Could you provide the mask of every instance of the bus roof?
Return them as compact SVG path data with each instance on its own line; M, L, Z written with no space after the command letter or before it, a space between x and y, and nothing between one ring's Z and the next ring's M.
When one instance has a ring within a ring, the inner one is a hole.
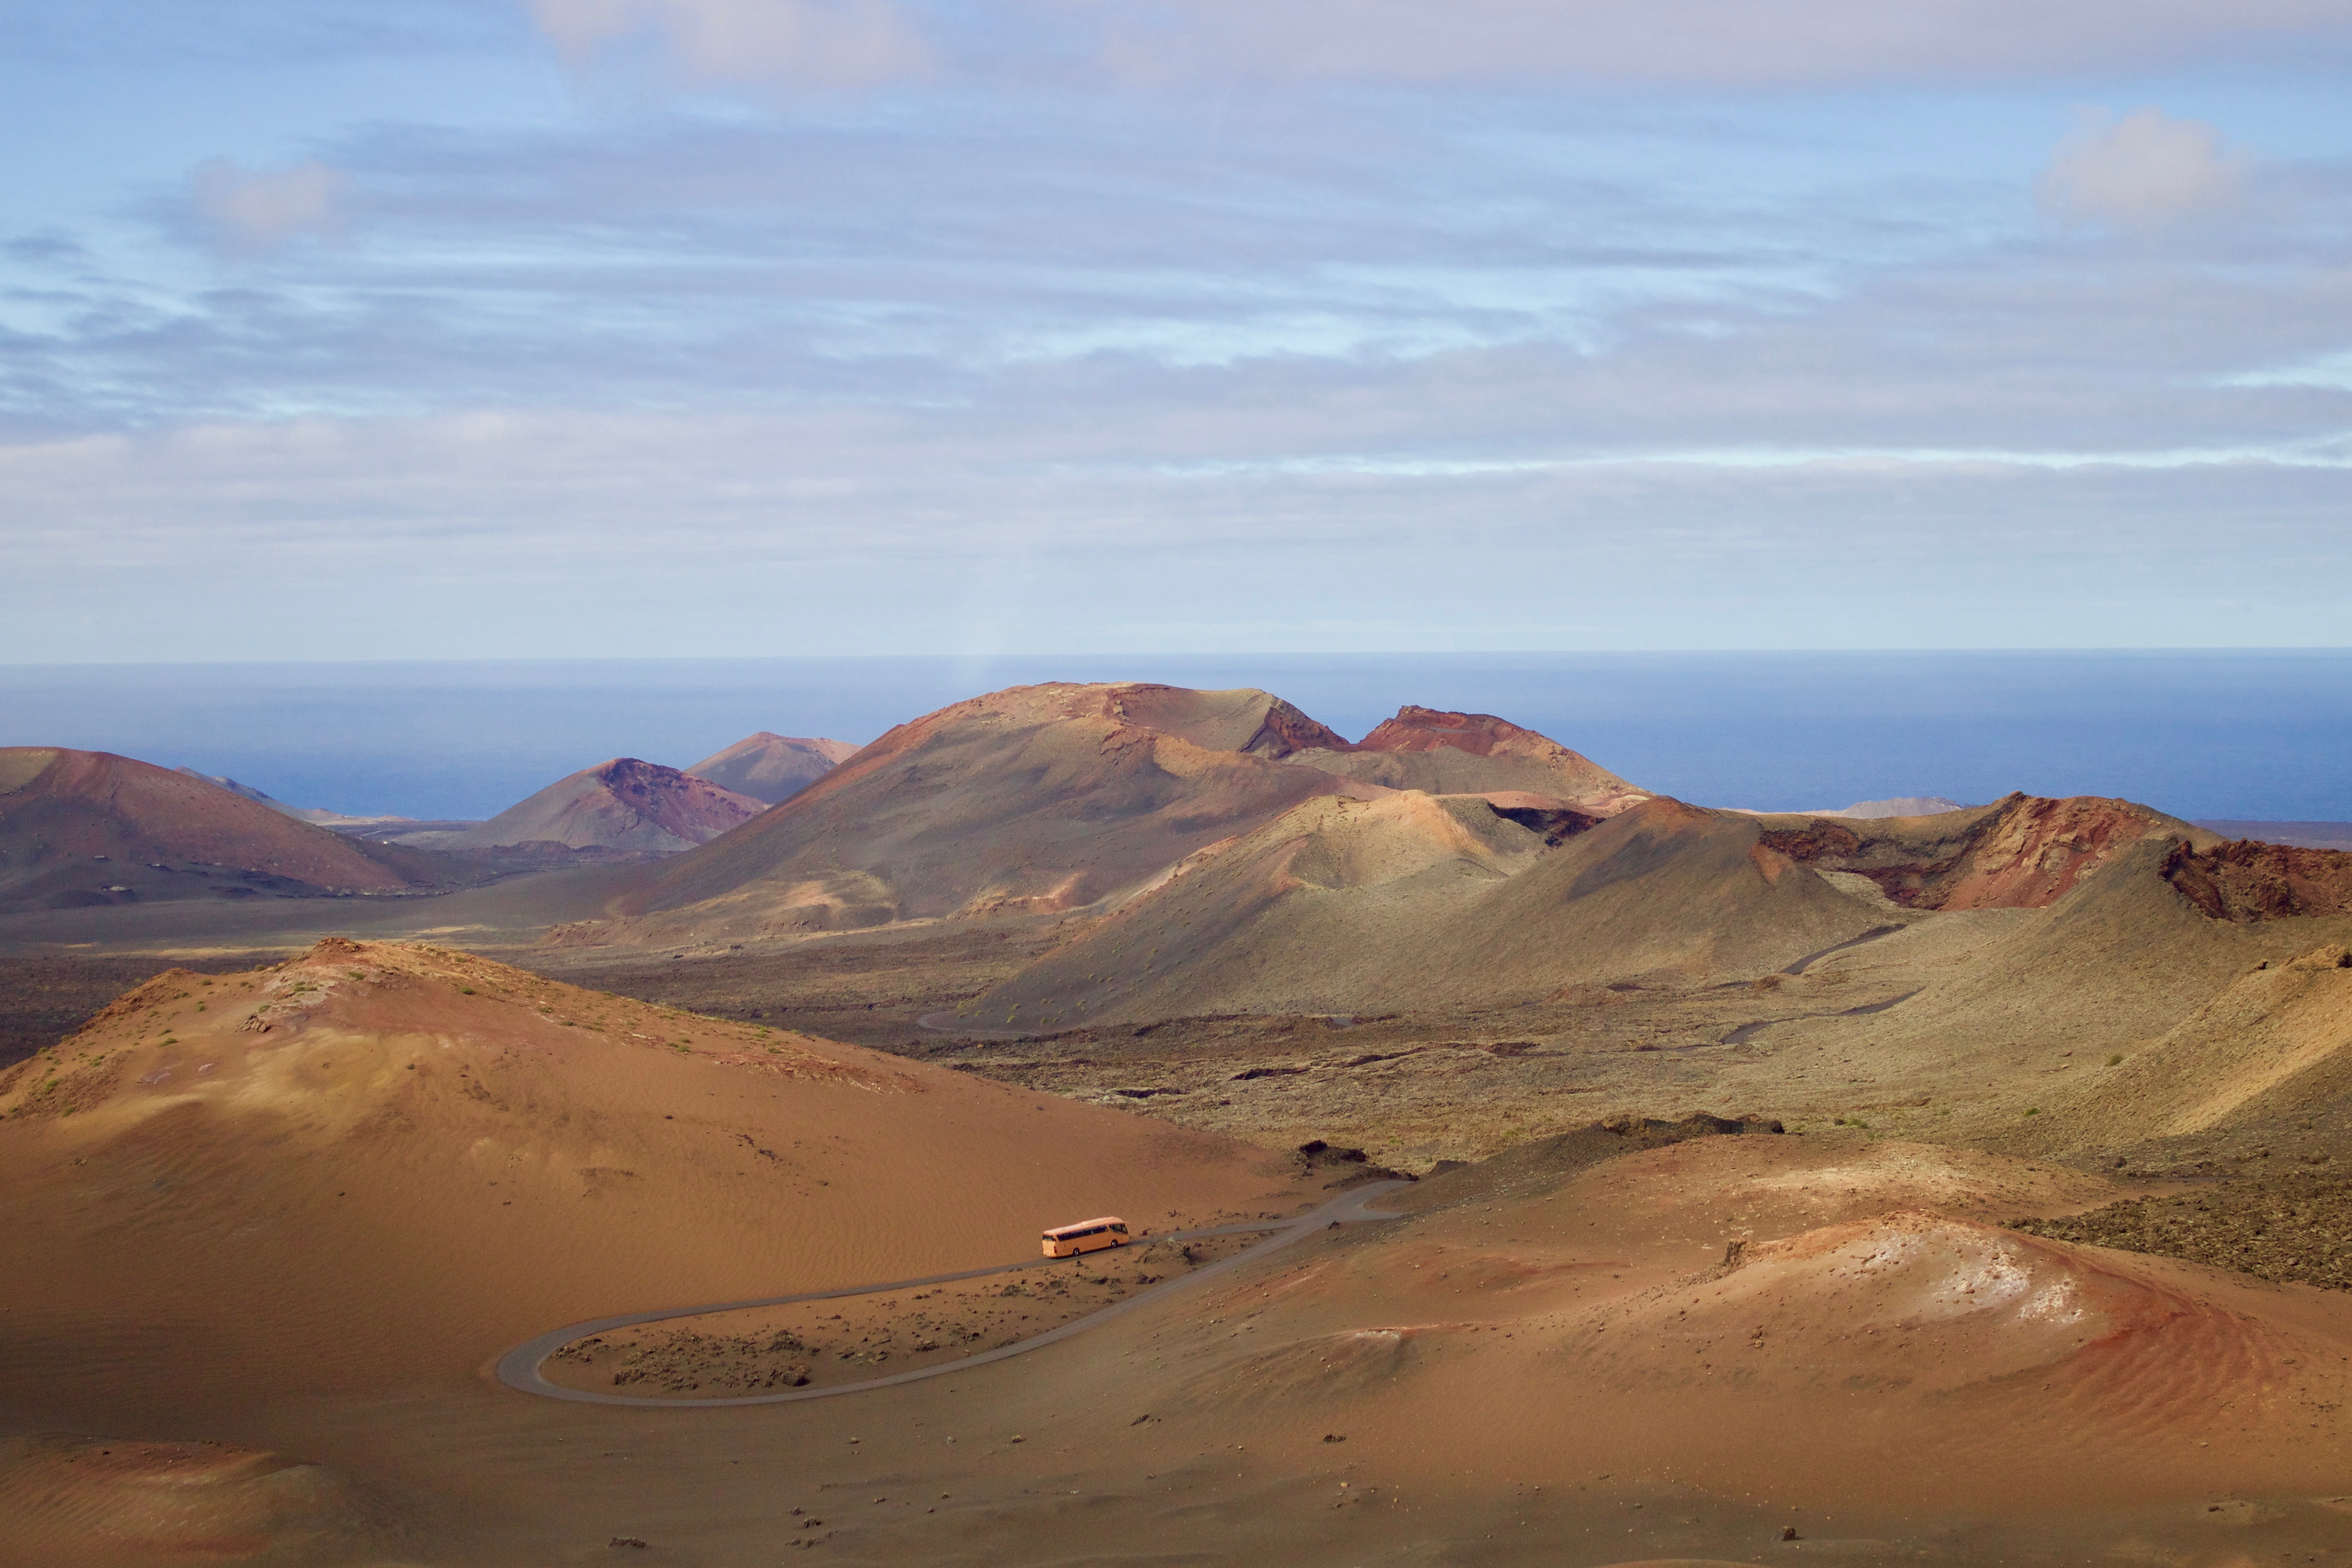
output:
M1092 1229L1098 1226L1121 1226L1125 1224L1124 1219L1115 1215L1105 1215L1053 1228L1044 1233L1050 1237L1060 1237Z

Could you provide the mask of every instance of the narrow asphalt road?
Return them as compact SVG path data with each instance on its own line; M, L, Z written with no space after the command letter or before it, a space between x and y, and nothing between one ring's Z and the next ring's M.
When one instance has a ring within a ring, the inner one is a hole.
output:
M563 1345L593 1334L639 1324L753 1308L856 1296L939 1284L1066 1262L1041 1258L948 1274L815 1292L623 1314L573 1324L543 1333L505 1353L495 1365L499 1381L520 1391L572 1402L646 1408L677 1409L779 1404L836 1396L950 1374L1012 1357L1050 1344L1257 1259L1330 1226L1401 1217L1367 1209L1370 1199L1408 1184L1386 1180L1354 1188L1309 1213L1286 1220L1171 1233L1138 1238L1139 1243L1264 1232L1273 1233L1267 1241L1037 1335L960 1360L848 1384L702 1400L668 1399L571 1389L549 1382L540 1373L544 1361Z

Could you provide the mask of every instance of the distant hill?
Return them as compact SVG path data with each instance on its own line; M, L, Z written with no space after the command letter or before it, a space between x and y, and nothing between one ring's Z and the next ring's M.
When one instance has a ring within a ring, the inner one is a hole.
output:
M1247 830L1316 794L1385 792L1281 760L1302 748L1346 742L1288 704L1260 690L1195 691L1160 686L1047 684L1001 691L957 704L897 727L821 779L728 838L651 869L617 904L637 925L578 933L583 940L625 939L677 929L762 933L873 925L903 919L1047 912L1077 909L1142 885L1201 847Z
M760 935L872 925L909 919L1050 913L1084 909L1143 889L1204 848L1249 833L1315 796L1380 799L1402 787L1492 792L1541 832L1556 832L1643 799L1640 792L1555 743L1496 719L1410 708L1366 741L1396 749L1367 752L1279 698L1254 688L1209 692L1152 684L1055 684L1003 690L943 709L895 729L740 833L650 871L614 905L621 921L568 932L572 941L663 941L678 931ZM1560 802L1589 802L1581 815Z
M1749 816L1797 816L1867 820L1944 815L1972 808L1943 796L1903 797L1861 802L1844 807L1811 809L1789 813L1738 807L1728 808Z
M672 768L631 758L619 758L567 776L478 826L432 839L435 847L457 852L531 846L660 855L673 854L705 843L765 812L767 804Z
M257 788L226 776L205 774L184 765L174 771L188 777L199 779L299 820L331 827L380 826L409 823L412 819L396 816L352 816L321 808L292 806ZM385 837L380 832L370 837Z
M761 731L684 770L687 774L708 781L740 795L773 805L789 798L855 754L859 748L835 740L786 737Z
M1939 796L1901 797L1858 803L1838 810L1812 814L1859 819L1874 819L1942 815L1967 809L1961 803Z
M1581 983L1663 975L1685 981L1771 971L1885 922L1885 912L1758 846L1762 830L1753 820L1654 797L1553 847L1479 797L1403 795L1370 803L1313 801L1201 861L959 1012L975 1027L1048 1029L1094 1023L1246 1012L1359 1013L1433 1005L1509 1005Z
M2229 839L2250 840L2302 847L2352 850L2352 822L2321 821L2227 820L2200 820L2195 825Z
M20 908L64 908L211 895L241 897L269 893L392 893L449 885L448 868L404 847L362 843L311 825L203 777L108 753L48 748L0 748L0 903Z
M1647 793L1547 737L1492 715L1453 712L1407 705L1357 743L1300 749L1289 761L1393 788L1421 790L1434 795L1514 793L1536 797L1528 803L1574 807L1595 816L1610 816L1649 797Z
M1768 974L1932 910L2043 908L2150 834L2198 836L2184 824L2130 803L2085 798L2055 802L2018 795L1960 816L1869 822L1709 811L1660 796L1562 834L1545 834L1480 797L1407 795L1373 802L1311 801L1235 842L1207 851L1167 880L958 1012L971 1027L1040 1029L1228 1013L1333 1013L1526 1003L1581 984L1696 984Z

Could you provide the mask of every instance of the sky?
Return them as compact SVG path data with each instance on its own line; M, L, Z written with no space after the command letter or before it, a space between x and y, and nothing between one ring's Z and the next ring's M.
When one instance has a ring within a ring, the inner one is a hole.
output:
M2335 647L2352 645L2352 5L2324 0L0 0L0 663L1216 651Z

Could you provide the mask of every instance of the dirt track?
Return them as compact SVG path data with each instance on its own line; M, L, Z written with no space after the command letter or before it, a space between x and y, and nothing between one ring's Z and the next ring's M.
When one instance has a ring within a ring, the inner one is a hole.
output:
M1398 1217L1366 1210L1369 1200L1409 1184L1387 1180L1358 1187L1303 1215L1283 1222L1180 1231L1156 1239L1181 1240L1271 1231L1273 1239L1033 1337L955 1361L847 1384L742 1396L686 1401L572 1389L549 1382L540 1372L546 1360L563 1346L591 1335L641 1324L811 1300L828 1300L913 1289L1046 1266L1043 1258L955 1273L796 1295L621 1315L570 1325L536 1337L501 1356L496 1367L499 1381L519 1391L581 1403L658 1408L726 1406L800 1402L888 1387L961 1372L1035 1350L1255 1261L1326 1228Z

